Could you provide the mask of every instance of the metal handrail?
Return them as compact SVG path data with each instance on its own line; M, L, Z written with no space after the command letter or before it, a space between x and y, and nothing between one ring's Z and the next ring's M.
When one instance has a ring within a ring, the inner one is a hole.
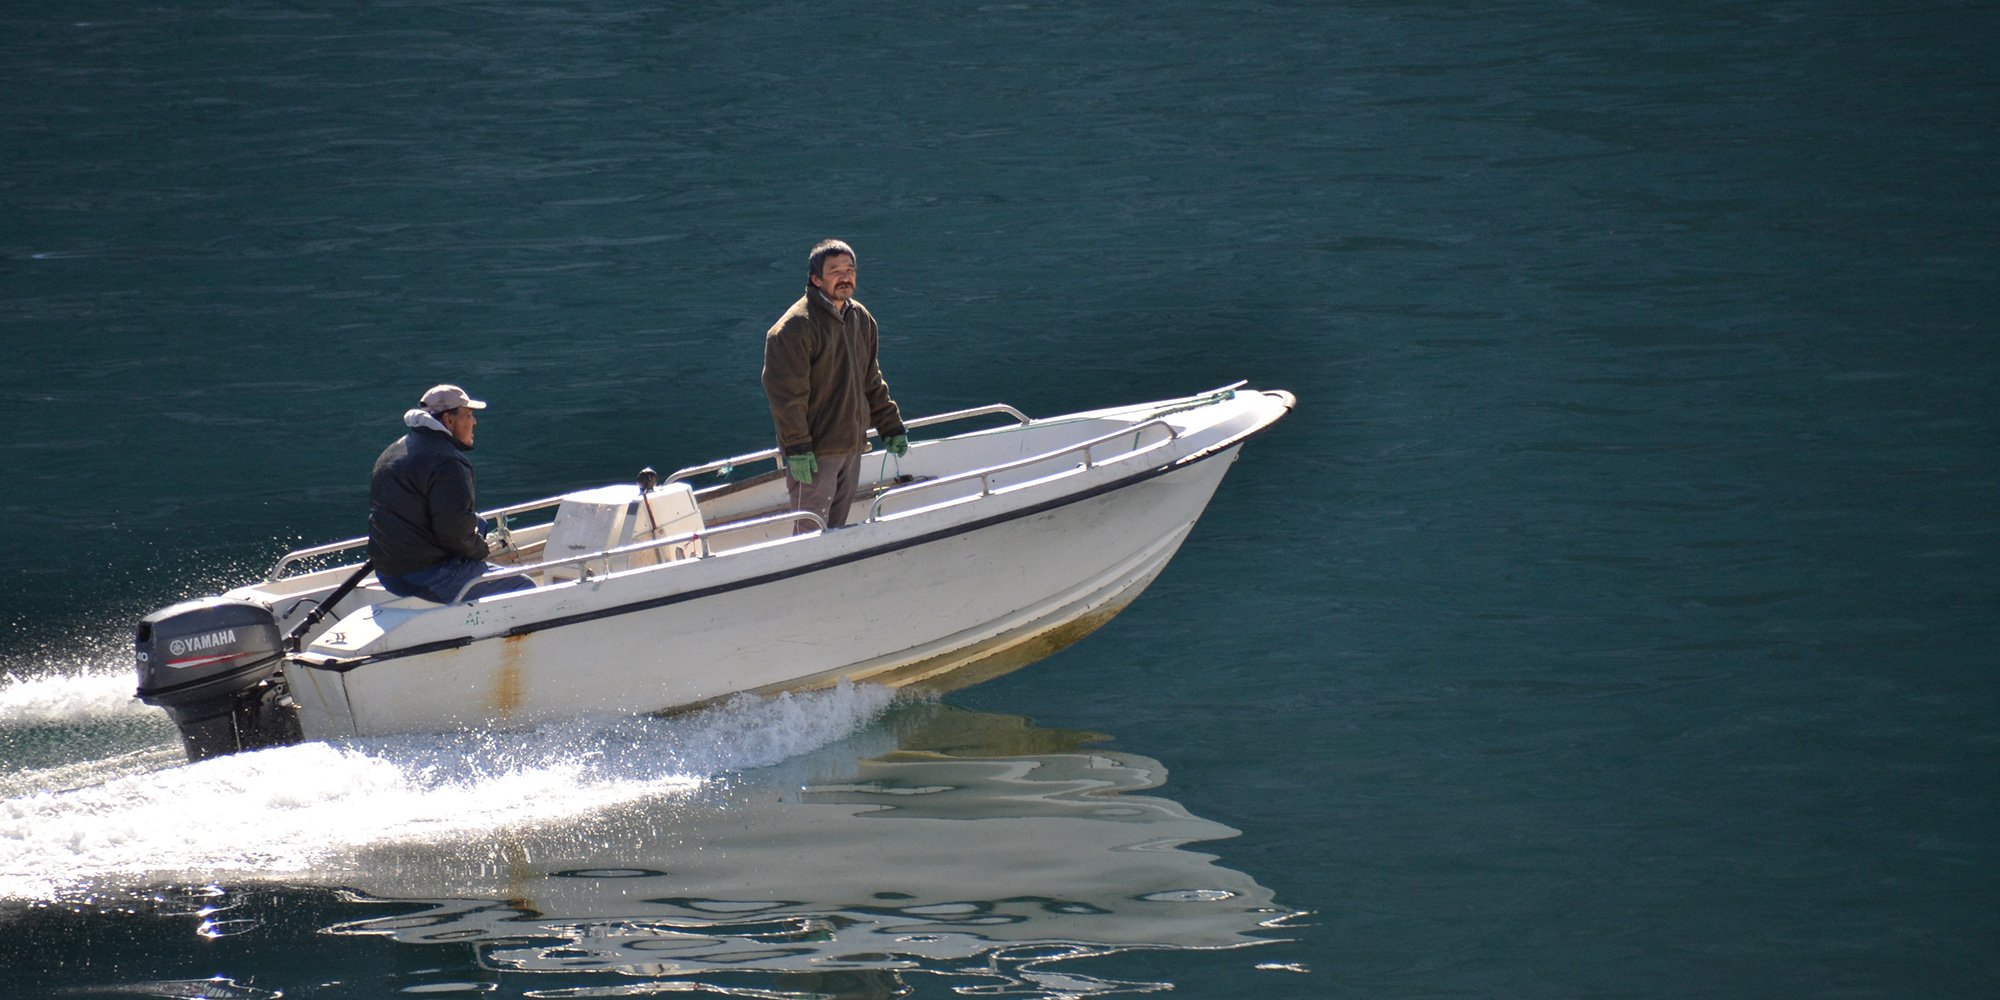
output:
M1026 426L1033 420L1011 405L996 403L979 407L920 418L905 423L906 428L914 429L954 421L995 414L1004 414L1014 417L1020 426ZM672 483L696 476L729 469L766 459L775 459L783 452L781 447L772 447L758 451L678 470L667 477L665 483ZM867 436L880 437L879 433L871 427Z
M1035 421L1029 416L1002 402L991 402L983 406L917 418L903 425L909 428L920 428L994 414L1007 414L1023 427ZM367 546L368 535L286 552L264 575L265 584L274 584L293 562ZM765 448L759 452L752 452L698 466L689 466L669 476L662 486L711 472L718 472L767 458L777 458L783 448ZM509 514L520 514L560 504L563 497L559 494L480 512L481 518L503 518ZM878 436L871 427L867 436Z
M315 546L289 552L274 564L267 573L263 582L267 583L276 582L285 568L300 560L363 546L368 542L368 537L363 537Z
M304 559L365 546L369 539L365 536L292 551L280 558L267 573L264 582L276 582L287 567ZM564 496L558 495L535 500L527 501L478 513L479 518L497 518L558 505Z
M978 498L992 495L991 477L1001 473L1055 459L1081 451L1084 457L1081 469L1088 470L1096 465L1091 449L1133 435L1134 446L1113 459L1121 460L1143 452L1166 446L1178 440L1179 431L1165 419L1153 418L1120 430L1055 450L1004 464L929 480L884 491L873 500L867 520L874 521L881 517L881 508L886 501L929 489L979 479L981 486ZM1155 426L1166 429L1168 435L1166 439L1144 448L1139 447L1138 436Z
M905 426L911 428L931 426L956 420L1001 413L1014 417L1020 425L1025 426L1033 420L1011 405L996 403L979 407L920 418L907 422Z
M737 466L769 458L774 458L781 452L781 448L773 447L754 452L740 455L696 466L686 467L672 473L663 481L663 485L675 483L699 475L731 469Z
M459 603L470 588L485 580L515 575L523 575L560 566L583 563L690 541L699 541L699 551L695 559L712 557L711 539L716 536L747 529L802 520L813 522L822 531L826 530L826 522L818 513L807 511L791 511L783 513L680 534L661 539L642 541L582 555L517 566L504 566L491 570L467 582L458 590L450 604Z

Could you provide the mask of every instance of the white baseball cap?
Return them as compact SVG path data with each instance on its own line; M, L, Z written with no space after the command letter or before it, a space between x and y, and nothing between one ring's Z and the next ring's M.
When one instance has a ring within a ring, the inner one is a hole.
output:
M421 405L428 411L434 414L442 413L460 407L469 407L475 409L484 409L488 405L483 401L473 399L459 386L448 384L441 384L431 388L424 393L421 399Z

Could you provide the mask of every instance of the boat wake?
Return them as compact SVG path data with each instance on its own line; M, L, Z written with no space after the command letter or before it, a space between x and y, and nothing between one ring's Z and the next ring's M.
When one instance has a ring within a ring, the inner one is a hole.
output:
M159 713L133 696L139 682L132 670L132 639L121 627L116 636L72 636L72 642L21 654L0 654L0 729L53 724L86 724L112 718L142 718Z
M0 660L0 801L37 790L65 790L178 764L185 758L170 722L162 714L136 699L128 651L119 646L116 652Z
M579 719L522 732L474 732L308 743L178 765L179 748L156 747L103 760L18 772L0 786L0 899L57 899L103 887L189 881L274 879L338 883L387 848L445 842L483 842L510 831L590 825L595 812L640 800L690 794L734 772L765 767L847 739L879 717L894 699L885 688L844 686L824 691L765 699L746 697L678 718L606 717ZM45 678L10 685L5 721L47 715L74 720L79 700L97 705L102 681L86 677L73 682L81 694L60 695L64 683Z
M129 662L119 662L116 668L85 663L67 664L48 669L0 672L0 728L55 724L68 724L121 717L152 717L159 713L135 698L135 679Z

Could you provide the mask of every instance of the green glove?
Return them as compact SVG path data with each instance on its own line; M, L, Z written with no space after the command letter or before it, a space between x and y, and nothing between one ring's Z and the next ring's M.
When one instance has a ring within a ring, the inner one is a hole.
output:
M888 452L899 458L905 455L909 448L909 441L906 434L899 434L890 438L886 444Z
M802 454L787 456L786 461L787 470L792 478L802 484L808 485L812 483L813 475L818 469L816 455L810 451Z

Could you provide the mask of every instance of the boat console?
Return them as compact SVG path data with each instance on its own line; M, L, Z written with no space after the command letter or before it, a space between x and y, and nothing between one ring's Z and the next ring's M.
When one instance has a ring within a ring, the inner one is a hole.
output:
M539 559L557 563L545 569L543 584L579 579L589 572L614 572L697 556L698 541L692 540L646 548L610 557L608 567L593 561L558 562L640 543L700 532L704 523L690 485L673 483L646 491L633 484L618 484L563 494Z

